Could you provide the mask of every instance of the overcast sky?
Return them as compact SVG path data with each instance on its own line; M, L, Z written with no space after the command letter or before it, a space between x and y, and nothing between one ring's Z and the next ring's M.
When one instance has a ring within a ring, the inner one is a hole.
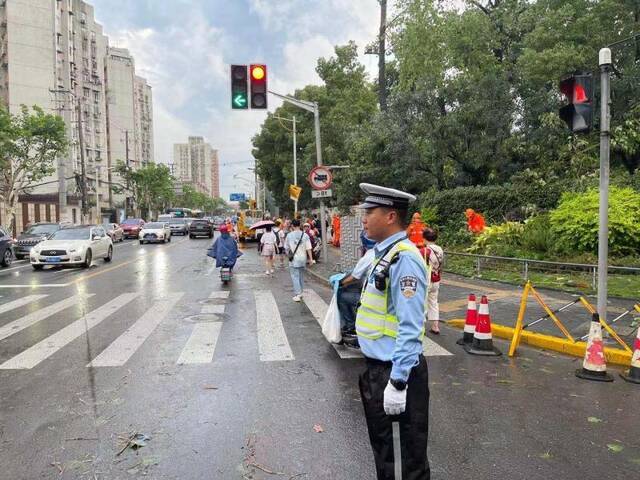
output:
M112 46L128 48L134 56L138 74L146 77L153 89L155 146L156 162L172 162L172 143L185 142L188 135L202 135L218 150L221 166L221 193L227 201L231 192L252 192L254 187L248 182L232 178L237 172L247 179L254 175L246 169L253 166L251 151L251 138L258 130L266 115L263 111L230 111L229 64L266 63L269 69L269 88L280 93L289 93L310 83L321 83L315 72L317 57L332 55L334 46L352 40L357 42L364 64L370 72L375 72L378 57L363 55L364 46L376 38L379 19L379 6L377 0L89 0L95 7L97 20L102 24ZM268 109L272 111L280 104L271 95Z

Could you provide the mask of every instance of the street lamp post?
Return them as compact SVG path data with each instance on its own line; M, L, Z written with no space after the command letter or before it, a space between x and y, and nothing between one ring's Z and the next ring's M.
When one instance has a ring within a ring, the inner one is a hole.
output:
M314 121L316 145L317 166L322 166L322 154L321 143L320 126L319 107L317 102L309 102L285 95L279 94L269 90L268 92L284 101L314 114ZM320 199L320 212L321 230L322 244L323 262L328 263L327 239L326 230L326 214L324 206L324 200Z

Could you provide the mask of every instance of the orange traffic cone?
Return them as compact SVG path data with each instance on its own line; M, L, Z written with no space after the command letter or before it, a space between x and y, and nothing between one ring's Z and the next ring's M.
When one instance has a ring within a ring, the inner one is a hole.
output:
M604 351L604 345L602 335L602 329L598 313L593 313L586 351L583 363L583 368L576 370L576 376L583 379L606 382L613 382L613 377L606 372L606 361Z
M502 354L497 348L493 346L492 339L491 321L490 318L487 297L483 295L480 304L472 344L465 344L464 347L467 353L488 356L498 356Z
M463 333L463 337L459 339L456 343L459 345L471 344L472 343L477 321L476 298L474 294L470 294L468 298L468 305Z
M630 368L627 375L621 373L620 375L625 381L633 383L640 384L640 328L639 326L636 338L634 344L634 350L631 362Z

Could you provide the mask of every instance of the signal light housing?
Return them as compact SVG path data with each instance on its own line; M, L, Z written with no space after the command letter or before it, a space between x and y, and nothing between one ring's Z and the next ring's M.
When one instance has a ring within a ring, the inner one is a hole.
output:
M247 65L231 65L231 103L232 109L248 109L248 90Z
M263 64L251 64L249 68L250 75L250 83L251 109L267 109L267 67Z
M577 73L562 80L559 85L560 90L567 98L569 103L561 108L559 112L560 118L566 122L571 131L575 133L582 132L589 132L592 126L593 112L593 79L591 73Z

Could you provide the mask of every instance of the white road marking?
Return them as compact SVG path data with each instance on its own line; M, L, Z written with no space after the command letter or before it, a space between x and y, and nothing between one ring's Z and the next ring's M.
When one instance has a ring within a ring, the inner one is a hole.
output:
M226 299L229 297L230 291L213 291L209 296L210 299Z
M66 287L71 285L71 283L65 283L63 284L20 284L4 285L0 285L0 288L5 288L9 289L14 288L27 288L31 289L40 288L47 288Z
M207 271L205 274L205 276L211 276L216 269L216 268L215 261Z
M265 290L254 291L256 307L258 342L260 357L260 361L282 361L293 360L294 356L290 348L288 340L283 326L278 307L271 291Z
M314 291L306 288L303 293L303 300L321 327L328 308L328 304ZM359 350L346 347L343 345L338 345L331 343L331 344L341 358L363 358L363 356Z
M7 268L3 268L1 271L0 269L0 273L7 272L14 270L16 270L28 267L30 266L30 262L29 264L16 266L15 267ZM15 261L14 263L16 263Z
M0 328L0 341L31 326L49 317L74 305L83 300L93 296L93 294L86 295L77 295L40 309L32 313L18 319Z
M449 356L453 355L453 354L425 335L423 342L423 355L428 357L437 356Z
M97 325L118 310L139 296L139 293L126 293L115 298L59 331L12 358L0 365L0 369L31 369Z
M226 305L203 305L201 312L203 314L216 314L220 315L224 314L225 306Z
M46 297L48 295L29 295L22 298L0 305L0 314L4 313L11 310L21 307L30 303Z
M123 366L162 321L172 308L183 296L182 292L170 294L169 295L158 301L148 310L129 328L91 362L87 366L99 367L116 366Z
M184 348L177 362L179 364L200 364L212 362L216 345L222 326L222 322L208 322L195 324L193 331Z

